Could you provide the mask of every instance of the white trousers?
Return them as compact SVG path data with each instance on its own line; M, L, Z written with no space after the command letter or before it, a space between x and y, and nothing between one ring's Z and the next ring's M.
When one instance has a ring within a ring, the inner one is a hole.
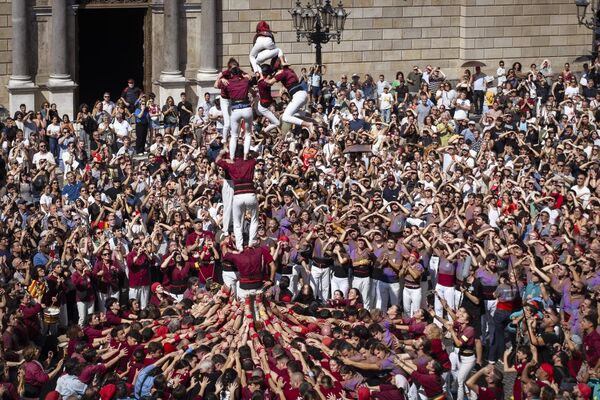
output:
M371 304L374 304L374 307L383 311L387 311L388 307L392 305L398 305L400 296L400 285L398 282L394 283L389 283L378 280L373 280L371 287L371 293L372 295Z
M331 292L333 297L333 293L337 290L340 290L343 294L345 299L346 298L347 298L349 287L349 278L344 278L336 277L332 274L330 283L331 287Z
M237 141L242 120L244 120L244 155L247 155L251 144L251 133L253 121L253 112L251 107L246 107L244 108L231 110L231 135L229 145L229 152L232 159L234 158L237 145Z
M106 308L105 304L107 299L112 298L119 299L119 291L113 292L112 288L109 288L109 292L108 293L96 292L98 301L98 310L103 313L106 312Z
M310 285L313 290L315 297L325 301L329 299L330 281L330 268L319 268L313 265L310 271L310 275L309 279Z
M452 310L456 310L455 299L455 287L450 287L444 286L438 283L435 287L435 291L439 294L440 297L444 299ZM435 298L434 307L436 315L443 318L444 309L441 301L440 301L437 296ZM435 318L435 324L441 327L443 325ZM448 320L452 321L452 317L448 316Z
M254 73L261 72L260 65L268 60L270 60L275 57L281 57L283 53L280 49L275 47L274 41L269 37L263 36L259 36L250 52L249 57L250 62Z
M298 294L299 290L299 284L300 278L302 274L301 271L304 268L300 265L294 265L292 270L292 274L282 274L276 273L276 282L278 286L282 277L284 276L288 277L290 284L288 289L292 292L294 296Z
M298 90L293 96L290 102L286 107L282 116L282 121L292 124L300 126L304 121L296 116L300 111L306 104L308 96L307 92L303 90Z
M270 123L267 127L263 129L265 131L263 132L268 132L276 128L280 125L280 122L278 118L274 115L272 111L268 108L263 107L259 101L257 108L258 114L259 114L267 118L270 122Z
M467 379L469 374L475 365L476 359L474 355L470 356L465 356L459 357L457 348L454 352L450 353L449 357L451 364L451 372L453 377L457 382L457 400L464 400L465 396L466 387L465 383Z
M84 302L79 301L76 303L78 314L78 324L82 327L87 323L89 315L91 315L94 311L94 301L90 301Z
M148 304L150 292L150 286L143 286L141 287L129 288L128 296L130 300L135 298L140 304L140 308L145 309Z
M232 219L232 210L234 193L233 184L232 180L223 179L222 191L223 211L223 222L222 229L224 233L229 233Z
M230 288L235 296L238 286L239 277L237 273L233 271L222 271L222 277L224 285L225 285Z
M233 225L236 242L236 247L239 251L243 251L243 232L242 230L243 222L246 211L249 211L251 215L248 246L252 246L255 242L258 228L258 205L255 193L247 193L245 194L238 194L233 196Z
M236 293L237 291L237 296L239 301L244 301L246 297L253 295L254 295L260 290L258 289L253 289L247 290L249 289L243 289L239 287L239 282Z
M371 284L371 277L353 277L352 282L352 287L358 289L362 297L364 303L364 307L368 310L371 308L370 299L369 297Z
M220 99L220 104L223 115L223 129L222 134L224 142L228 137L230 132L231 126L231 112L230 103L229 99L221 98Z
M421 307L422 292L420 287L415 289L407 288L405 285L403 292L403 301L404 313L412 317L415 312Z

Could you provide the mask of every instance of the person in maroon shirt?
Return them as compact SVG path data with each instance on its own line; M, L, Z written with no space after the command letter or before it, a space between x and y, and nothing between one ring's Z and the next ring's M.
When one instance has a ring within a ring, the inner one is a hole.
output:
M414 383L418 383L424 391L428 399L443 399L443 381L441 375L443 370L440 364L435 360L431 359L425 366L425 371L422 371L415 363L410 360L406 360L396 359L397 364L405 371L410 374L410 378Z
M253 181L256 162L255 158L243 159L240 151L236 152L234 161L223 158L228 153L223 149L216 158L217 165L221 167L230 174L234 185L234 193L232 209L233 213L233 221L236 244L238 251L243 251L243 233L242 228L243 222L246 212L250 212L250 224L248 245L252 247L255 243L258 229L258 204Z
M243 119L244 125L244 157L248 154L251 143L251 133L253 125L253 111L248 96L249 91L255 79L244 73L240 68L236 60L230 60L229 66L231 65L228 76L223 76L215 82L217 88L221 89L226 87L228 92L231 110L230 120L231 126L231 135L229 145L229 151L231 155L235 155L241 122Z
M188 255L191 255L201 247L204 241L207 236L214 236L212 232L203 230L202 219L194 219L193 232L187 235L185 244Z
M224 260L228 260L235 266L239 273L239 289L237 294L239 299L243 299L246 297L254 294L263 287L271 286L275 277L276 267L268 248L263 246L259 247L247 247L241 252L230 251L224 256Z
M66 303L67 301L66 294L67 288L65 282L65 278L63 273L63 269L60 263L56 263L53 267L51 272L46 278L47 290L43 297L42 302L48 307L52 306L54 307L58 307L60 311L59 316L59 325L64 328L66 328L68 324L68 319ZM56 334L57 324L49 326L53 334Z
M267 84L272 85L276 82L280 82L284 86L291 98L291 100L286 107L282 116L282 121L312 130L313 126L311 122L302 119L296 116L306 104L308 97L307 86L306 82L300 82L297 75L292 68L287 65L285 65L275 73L273 77L265 80ZM279 62L278 60L275 64L277 69Z
M280 121L269 108L274 102L271 91L272 85L267 82L267 78L271 78L272 70L270 64L264 64L260 66L262 72L257 84L259 99L257 106L257 110L258 114L268 119L268 121L271 123L262 130L266 133L274 129L280 127Z
M474 374L467 380L466 384L469 389L477 394L477 399L482 400L494 400L503 398L504 391L502 385L503 376L501 372L495 369L494 365L489 365L486 367L481 369ZM483 375L485 382L485 386L478 385L477 383Z
M109 298L106 302L106 313L105 311L106 324L109 326L115 326L119 325L123 323L129 323L133 321L121 317L120 306L119 301L113 298Z
M161 265L161 270L163 273L163 277L162 286L175 295L180 296L184 293L187 287L187 280L189 276L190 266L186 261L183 256L178 250L174 249L170 247L171 253L165 257Z
M600 366L600 335L597 330L598 323L597 321L597 317L595 318L594 314L588 314L581 319L580 323L583 334L583 343L585 359L590 369L598 369Z
M92 280L91 269L87 267L82 259L76 258L73 262L75 270L71 278L73 284L76 290L76 297L78 316L78 324L83 327L87 322L88 316L94 312L94 301L95 297L92 285Z
M41 343L43 338L41 334L42 329L39 316L44 306L34 300L29 293L26 292L21 300L21 304L17 310L17 317L23 317L23 323L27 329L29 339L38 344Z
M142 242L141 238L138 237L133 240L133 248L126 258L129 275L129 299L136 298L140 303L141 309L145 309L148 303L150 294L150 257L148 256L146 247L147 239Z
M112 297L118 299L119 291L119 275L121 274L121 270L112 259L112 254L111 249L105 248L100 251L100 257L96 262L93 269L93 280L97 295L98 301L98 307L101 312L106 311L106 300Z

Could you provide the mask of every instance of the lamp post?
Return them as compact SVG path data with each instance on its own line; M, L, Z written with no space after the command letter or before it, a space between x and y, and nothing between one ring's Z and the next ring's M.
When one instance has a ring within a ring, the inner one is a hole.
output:
M590 5L590 0L575 0L575 4L577 8L577 17L579 25L582 25L593 31L592 38L592 59L595 60L599 54L597 50L600 39L600 0L596 0L596 5ZM588 8L591 12L588 17Z
M315 0L304 7L301 4L300 0L297 0L295 7L289 10L292 20L294 28L297 34L298 43L302 37L306 38L309 44L315 44L316 52L316 65L322 66L322 45L335 38L339 45L346 19L349 14L344 8L341 0L336 8L333 8L330 0L325 0L324 5L322 0Z

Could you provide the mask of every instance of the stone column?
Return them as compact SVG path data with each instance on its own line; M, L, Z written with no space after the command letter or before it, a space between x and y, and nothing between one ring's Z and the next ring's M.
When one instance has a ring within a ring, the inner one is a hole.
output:
M48 82L49 97L50 103L57 103L57 108L61 114L67 114L74 117L75 107L74 102L77 85L73 81L70 74L68 65L68 37L67 0L52 0L52 26L51 30L52 46L50 65L50 74Z
M163 24L164 28L164 37L163 50L164 48L163 68L161 74L161 81L168 81L174 78L182 78L182 74L179 69L180 65L179 32L179 13L180 7L179 0L171 0L164 3L164 20Z
M213 100L219 94L219 90L214 88L213 84L218 75L217 65L216 34L217 0L203 0L201 11L200 25L199 67L196 78L197 82L196 93L201 100L205 92L211 93Z
M18 110L20 104L26 104L27 108L33 110L35 107L35 94L38 88L32 81L30 74L29 76L28 35L27 1L13 1L11 10L12 32L12 70L8 85L9 97L9 109L11 114Z
M168 96L172 96L177 104L180 98L180 93L186 91L186 80L180 69L180 45L179 41L180 31L180 18L184 18L180 14L180 0L170 0L164 2L164 10L163 21L164 31L163 54L163 66L159 81L159 100L161 104L165 102Z
M200 49L199 53L201 58L200 61L200 67L198 71L197 78L200 81L214 81L218 73L217 66L216 35L216 0L203 0L201 12L201 31Z

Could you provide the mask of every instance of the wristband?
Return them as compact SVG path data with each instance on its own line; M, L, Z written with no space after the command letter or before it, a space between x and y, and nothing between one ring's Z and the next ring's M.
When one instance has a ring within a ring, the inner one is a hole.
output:
M254 322L250 322L249 324L249 328L252 329L254 329Z
M252 319L252 315L250 314L245 316L247 317L245 318Z
M214 337L210 334L207 334L206 337L207 339L212 340L213 338Z
M271 379L271 377L270 373L268 373L264 375L265 380L267 380Z
M252 339L254 339L258 338L258 334L257 333L253 333L251 336Z
M180 341L181 340L180 335L175 335L174 340L176 341Z
M269 320L265 320L267 321L264 321L264 325L266 326L270 326L271 324Z
M294 313L292 309L289 309L288 312L288 314L293 315Z
M276 332L274 335L274 338L277 339L281 338L281 334L280 332Z

